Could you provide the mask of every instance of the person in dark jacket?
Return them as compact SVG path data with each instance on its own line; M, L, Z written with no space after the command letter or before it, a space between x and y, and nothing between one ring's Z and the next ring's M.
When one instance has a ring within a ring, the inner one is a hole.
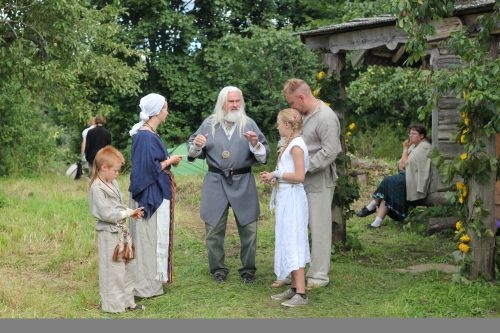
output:
M85 150L85 158L89 164L89 176L91 176L94 168L93 167L94 158L99 150L104 147L111 144L112 139L111 134L104 126L106 122L105 116L98 115L95 119L95 127L89 130L86 137Z

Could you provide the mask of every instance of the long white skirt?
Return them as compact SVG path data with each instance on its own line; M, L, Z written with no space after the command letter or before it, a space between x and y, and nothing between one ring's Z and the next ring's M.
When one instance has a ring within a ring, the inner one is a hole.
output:
M135 245L136 255L136 282L134 288L134 294L139 297L146 298L164 294L163 284L169 282L168 277L171 273L171 264L168 250L171 240L169 236L170 232L170 201L165 199L155 213L147 219L136 220L130 219L130 232ZM137 207L137 203L132 198L128 206L132 208Z
M279 187L276 194L276 203L275 212L276 216L275 235L275 252L274 271L278 279L284 279L293 271L303 267L310 262L310 250L308 238L308 203L303 184L288 184L280 183Z

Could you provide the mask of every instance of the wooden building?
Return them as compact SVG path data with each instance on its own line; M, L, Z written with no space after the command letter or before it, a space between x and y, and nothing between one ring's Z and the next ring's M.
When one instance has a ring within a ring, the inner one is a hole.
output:
M308 49L322 52L324 62L328 67L328 75L334 72L340 74L346 62L346 56L349 52L352 65L362 62L366 64L389 66L404 66L407 59L406 44L408 37L405 31L397 27L396 16L378 16L366 18L354 19L349 22L327 26L299 33L302 41ZM495 0L484 0L462 1L456 0L453 16L439 21L430 22L435 28L435 34L427 38L427 56L414 66L424 66L433 70L440 70L452 64L460 64L460 58L439 45L454 32L466 27L471 35L477 34L480 28L477 18L482 14L494 12ZM451 97L445 97L438 101L432 115L432 135L433 145L446 158L457 157L463 147L452 140L457 130L457 125L461 120L458 110L462 100ZM494 213L485 224L494 227L496 219L500 218L500 183L496 182L493 174L491 183L475 189L477 195L481 197L487 209ZM476 239L477 249L473 255L478 266L477 271L488 277L494 277L494 246L495 240L485 242ZM430 203L438 204L444 197L443 192L454 189L454 184L442 184L437 172L433 172L431 192L429 196ZM500 27L492 33L491 54L493 58L497 58L500 38ZM489 143L488 151L491 155L500 153L500 136L485 139ZM345 233L345 218L341 221L333 221L344 226L340 230ZM479 248L484 248L486 252L481 253ZM345 235L336 238L346 239Z

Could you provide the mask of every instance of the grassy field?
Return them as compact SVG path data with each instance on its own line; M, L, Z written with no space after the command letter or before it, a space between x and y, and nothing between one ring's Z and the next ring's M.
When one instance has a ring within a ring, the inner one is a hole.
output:
M257 278L254 284L244 285L237 274L239 266L239 241L232 216L226 240L226 260L231 271L227 282L220 284L213 282L208 272L204 240L204 226L198 216L200 177L177 177L176 212L174 231L174 283L165 288L165 295L141 301L148 308L143 312L130 312L114 315L101 312L99 308L98 284L94 221L89 213L87 199L87 180L72 180L62 175L49 175L26 179L0 179L0 318L290 318L351 317L427 318L500 317L500 283L478 281L467 284L452 283L452 274L436 267L453 265L452 253L456 247L449 232L427 237L388 219L378 230L367 230L366 225L372 218L362 219L355 217L348 220L347 231L354 248L346 253L332 247L331 283L327 288L309 291L310 306L289 309L270 299L270 295L277 291L269 286L273 280L274 217L268 212L269 188L260 187L262 214L258 229ZM128 175L121 175L119 179L122 191L127 199ZM416 272L407 269L415 265L430 265L431 269ZM374 190L369 183L363 190L363 200ZM353 208L358 208L365 202L360 200Z

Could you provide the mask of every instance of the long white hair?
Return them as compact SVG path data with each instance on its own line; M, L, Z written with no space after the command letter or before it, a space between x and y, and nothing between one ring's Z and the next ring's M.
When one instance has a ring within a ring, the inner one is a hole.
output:
M241 106L239 112L241 113L241 117L236 122L240 137L247 122L247 118L245 110L245 105L244 98L242 92L239 88L232 86L225 86L220 92L215 106L212 115L212 135L215 135L215 130L217 126L223 125L225 116L227 112L224 108L224 104L226 103L228 94L231 92L238 92L241 102Z

